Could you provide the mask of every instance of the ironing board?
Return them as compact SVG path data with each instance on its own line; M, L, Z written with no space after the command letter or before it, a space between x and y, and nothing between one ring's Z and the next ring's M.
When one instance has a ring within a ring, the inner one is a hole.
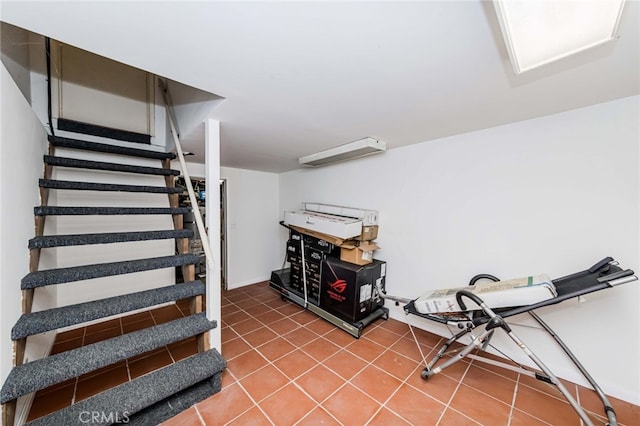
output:
M515 369L519 372L556 386L586 425L593 426L593 422L582 407L560 381L523 341L516 336L506 319L519 314L528 313L559 345L590 384L601 400L608 420L608 425L616 426L617 422L615 412L604 392L557 334L535 312L537 308L558 304L567 300L637 280L632 270L621 268L611 257L607 257L586 270L553 280L557 296L550 299L528 305L493 309L474 293L464 289L456 292L456 299L463 312L451 313L419 313L414 303L417 299L410 300L385 295L381 296L397 301L408 302L403 308L407 316L412 315L455 327L458 331L444 343L433 359L427 364L421 374L422 378L426 380L466 357L479 359L471 353L475 348L486 349L495 331L503 330L540 369L540 373L499 363L502 368ZM451 345L468 335L471 341L460 349L448 350ZM487 274L480 274L471 279L470 286L483 279L499 281L497 277ZM418 345L421 355L425 359L410 322L407 321L414 339ZM467 310L467 304L470 300L479 309Z

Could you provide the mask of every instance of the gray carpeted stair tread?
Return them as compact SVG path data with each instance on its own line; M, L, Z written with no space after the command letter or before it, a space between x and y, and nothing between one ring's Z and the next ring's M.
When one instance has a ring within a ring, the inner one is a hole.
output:
M40 248L45 248L69 246L118 243L125 242L156 240L164 239L183 238L193 238L193 231L188 229L181 229L177 230L166 230L139 232L102 233L86 234L58 235L36 237L29 240L28 249Z
M221 391L222 373L217 373L213 378L202 381L145 409L129 417L128 425L133 426L156 426L175 416L199 402Z
M121 172L152 175L169 176L177 176L181 174L179 170L152 167L140 166L124 164L104 162L78 159L45 155L44 160L45 164L53 166L73 168L79 168L93 170L100 170Z
M116 262L61 268L32 272L26 275L21 281L21 289L26 290L51 285L97 278L131 273L136 272L195 264L199 261L199 257L194 254L181 254L179 255L167 256Z
M163 214L172 215L185 214L191 211L189 207L169 208L128 207L85 207L63 206L36 206L34 209L34 215L38 216L71 215L150 215Z
M198 280L154 289L71 305L21 315L11 331L12 340L22 339L32 335L84 323L102 318L137 310L168 302L175 301L205 294L205 284Z
M184 189L177 187L156 186L136 185L115 184L107 183L83 182L46 179L39 179L39 186L43 188L53 189L74 190L101 191L129 192L140 193L163 193L165 194L182 193Z
M118 362L200 334L215 328L216 324L206 318L205 314L201 313L182 318L95 343L65 352L60 353L14 367L9 374L0 392L0 403L5 403L27 394L65 381L113 364Z
M123 155L146 158L157 159L175 159L176 155L172 153L154 151L113 145L86 141L81 140L50 135L48 138L50 143L57 147L71 148L89 151Z
M200 353L116 387L56 412L27 423L31 426L67 425L77 422L82 413L91 412L110 414L121 419L132 415L193 385L213 377L226 367L226 363L216 349L212 349L206 352Z

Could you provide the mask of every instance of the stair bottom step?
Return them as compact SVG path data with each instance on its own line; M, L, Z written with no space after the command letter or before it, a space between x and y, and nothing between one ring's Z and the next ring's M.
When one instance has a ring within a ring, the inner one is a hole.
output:
M31 421L27 425L52 426L83 424L81 417L90 415L91 424L107 424L122 423L136 415L143 421L146 416L142 413L149 409L149 416L171 416L175 408L162 407L163 403L170 405L175 401L179 407L189 403L189 398L206 397L206 387L202 382L210 382L211 391L217 391L220 378L215 378L226 368L226 362L215 348L208 351L197 354L162 369L152 372L133 381L125 383L51 414Z
M210 379L201 382L181 392L155 404L137 413L129 418L128 425L143 426L155 426L160 424L186 410L195 404L221 391L222 373L218 373Z

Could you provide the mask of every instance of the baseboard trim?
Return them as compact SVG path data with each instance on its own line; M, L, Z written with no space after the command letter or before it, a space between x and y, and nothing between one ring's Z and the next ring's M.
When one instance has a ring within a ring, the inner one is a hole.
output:
M243 281L238 283L230 283L227 285L227 289L230 290L236 289L238 288L247 286L260 283L262 282L269 281L270 277L271 276L264 276L266 277L256 278L252 279Z

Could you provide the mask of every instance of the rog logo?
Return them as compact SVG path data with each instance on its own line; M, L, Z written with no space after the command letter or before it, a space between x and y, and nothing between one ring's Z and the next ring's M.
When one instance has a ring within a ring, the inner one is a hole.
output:
M331 288L338 293L342 293L346 290L347 284L346 280L339 279L329 285Z

